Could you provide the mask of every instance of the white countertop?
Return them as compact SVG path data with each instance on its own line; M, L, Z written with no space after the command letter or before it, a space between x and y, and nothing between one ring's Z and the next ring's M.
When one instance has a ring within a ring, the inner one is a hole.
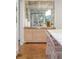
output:
M61 29L57 30L56 29L54 30L46 30L59 42L62 46L62 30Z

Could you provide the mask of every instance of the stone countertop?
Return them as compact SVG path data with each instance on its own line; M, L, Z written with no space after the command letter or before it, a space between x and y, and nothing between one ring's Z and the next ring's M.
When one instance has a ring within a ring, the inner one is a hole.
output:
M46 30L48 31L51 36L52 34L52 38L53 36L62 46L62 30L60 29L56 30L58 29L53 29L55 30Z

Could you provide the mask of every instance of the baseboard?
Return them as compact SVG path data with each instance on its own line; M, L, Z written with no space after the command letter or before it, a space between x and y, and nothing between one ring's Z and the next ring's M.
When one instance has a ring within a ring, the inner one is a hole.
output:
M46 44L46 42L26 42L23 44Z
M19 54L16 55L16 58L21 57L23 55L19 53Z

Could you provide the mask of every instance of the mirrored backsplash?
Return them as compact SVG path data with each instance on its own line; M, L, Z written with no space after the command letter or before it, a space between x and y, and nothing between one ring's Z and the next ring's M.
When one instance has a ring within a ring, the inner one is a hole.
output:
M44 0L39 1L41 0L35 1L29 1L25 0L25 10L26 16L25 23L25 27L38 27L43 28L41 27L46 28L53 28L54 26L54 13L55 15L54 8L54 1L50 0L48 1L46 0L42 1Z

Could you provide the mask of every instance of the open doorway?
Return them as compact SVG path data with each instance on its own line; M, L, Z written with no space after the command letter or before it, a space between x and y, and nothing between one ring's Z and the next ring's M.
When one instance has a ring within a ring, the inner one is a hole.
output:
M19 0L19 8L18 6L19 10L19 43L21 43L17 46L19 46L18 49L19 47L19 52L21 55L22 56L17 56L17 59L62 59L62 40L61 35L62 31L61 20L62 22L61 18L62 14L61 16L61 0Z

